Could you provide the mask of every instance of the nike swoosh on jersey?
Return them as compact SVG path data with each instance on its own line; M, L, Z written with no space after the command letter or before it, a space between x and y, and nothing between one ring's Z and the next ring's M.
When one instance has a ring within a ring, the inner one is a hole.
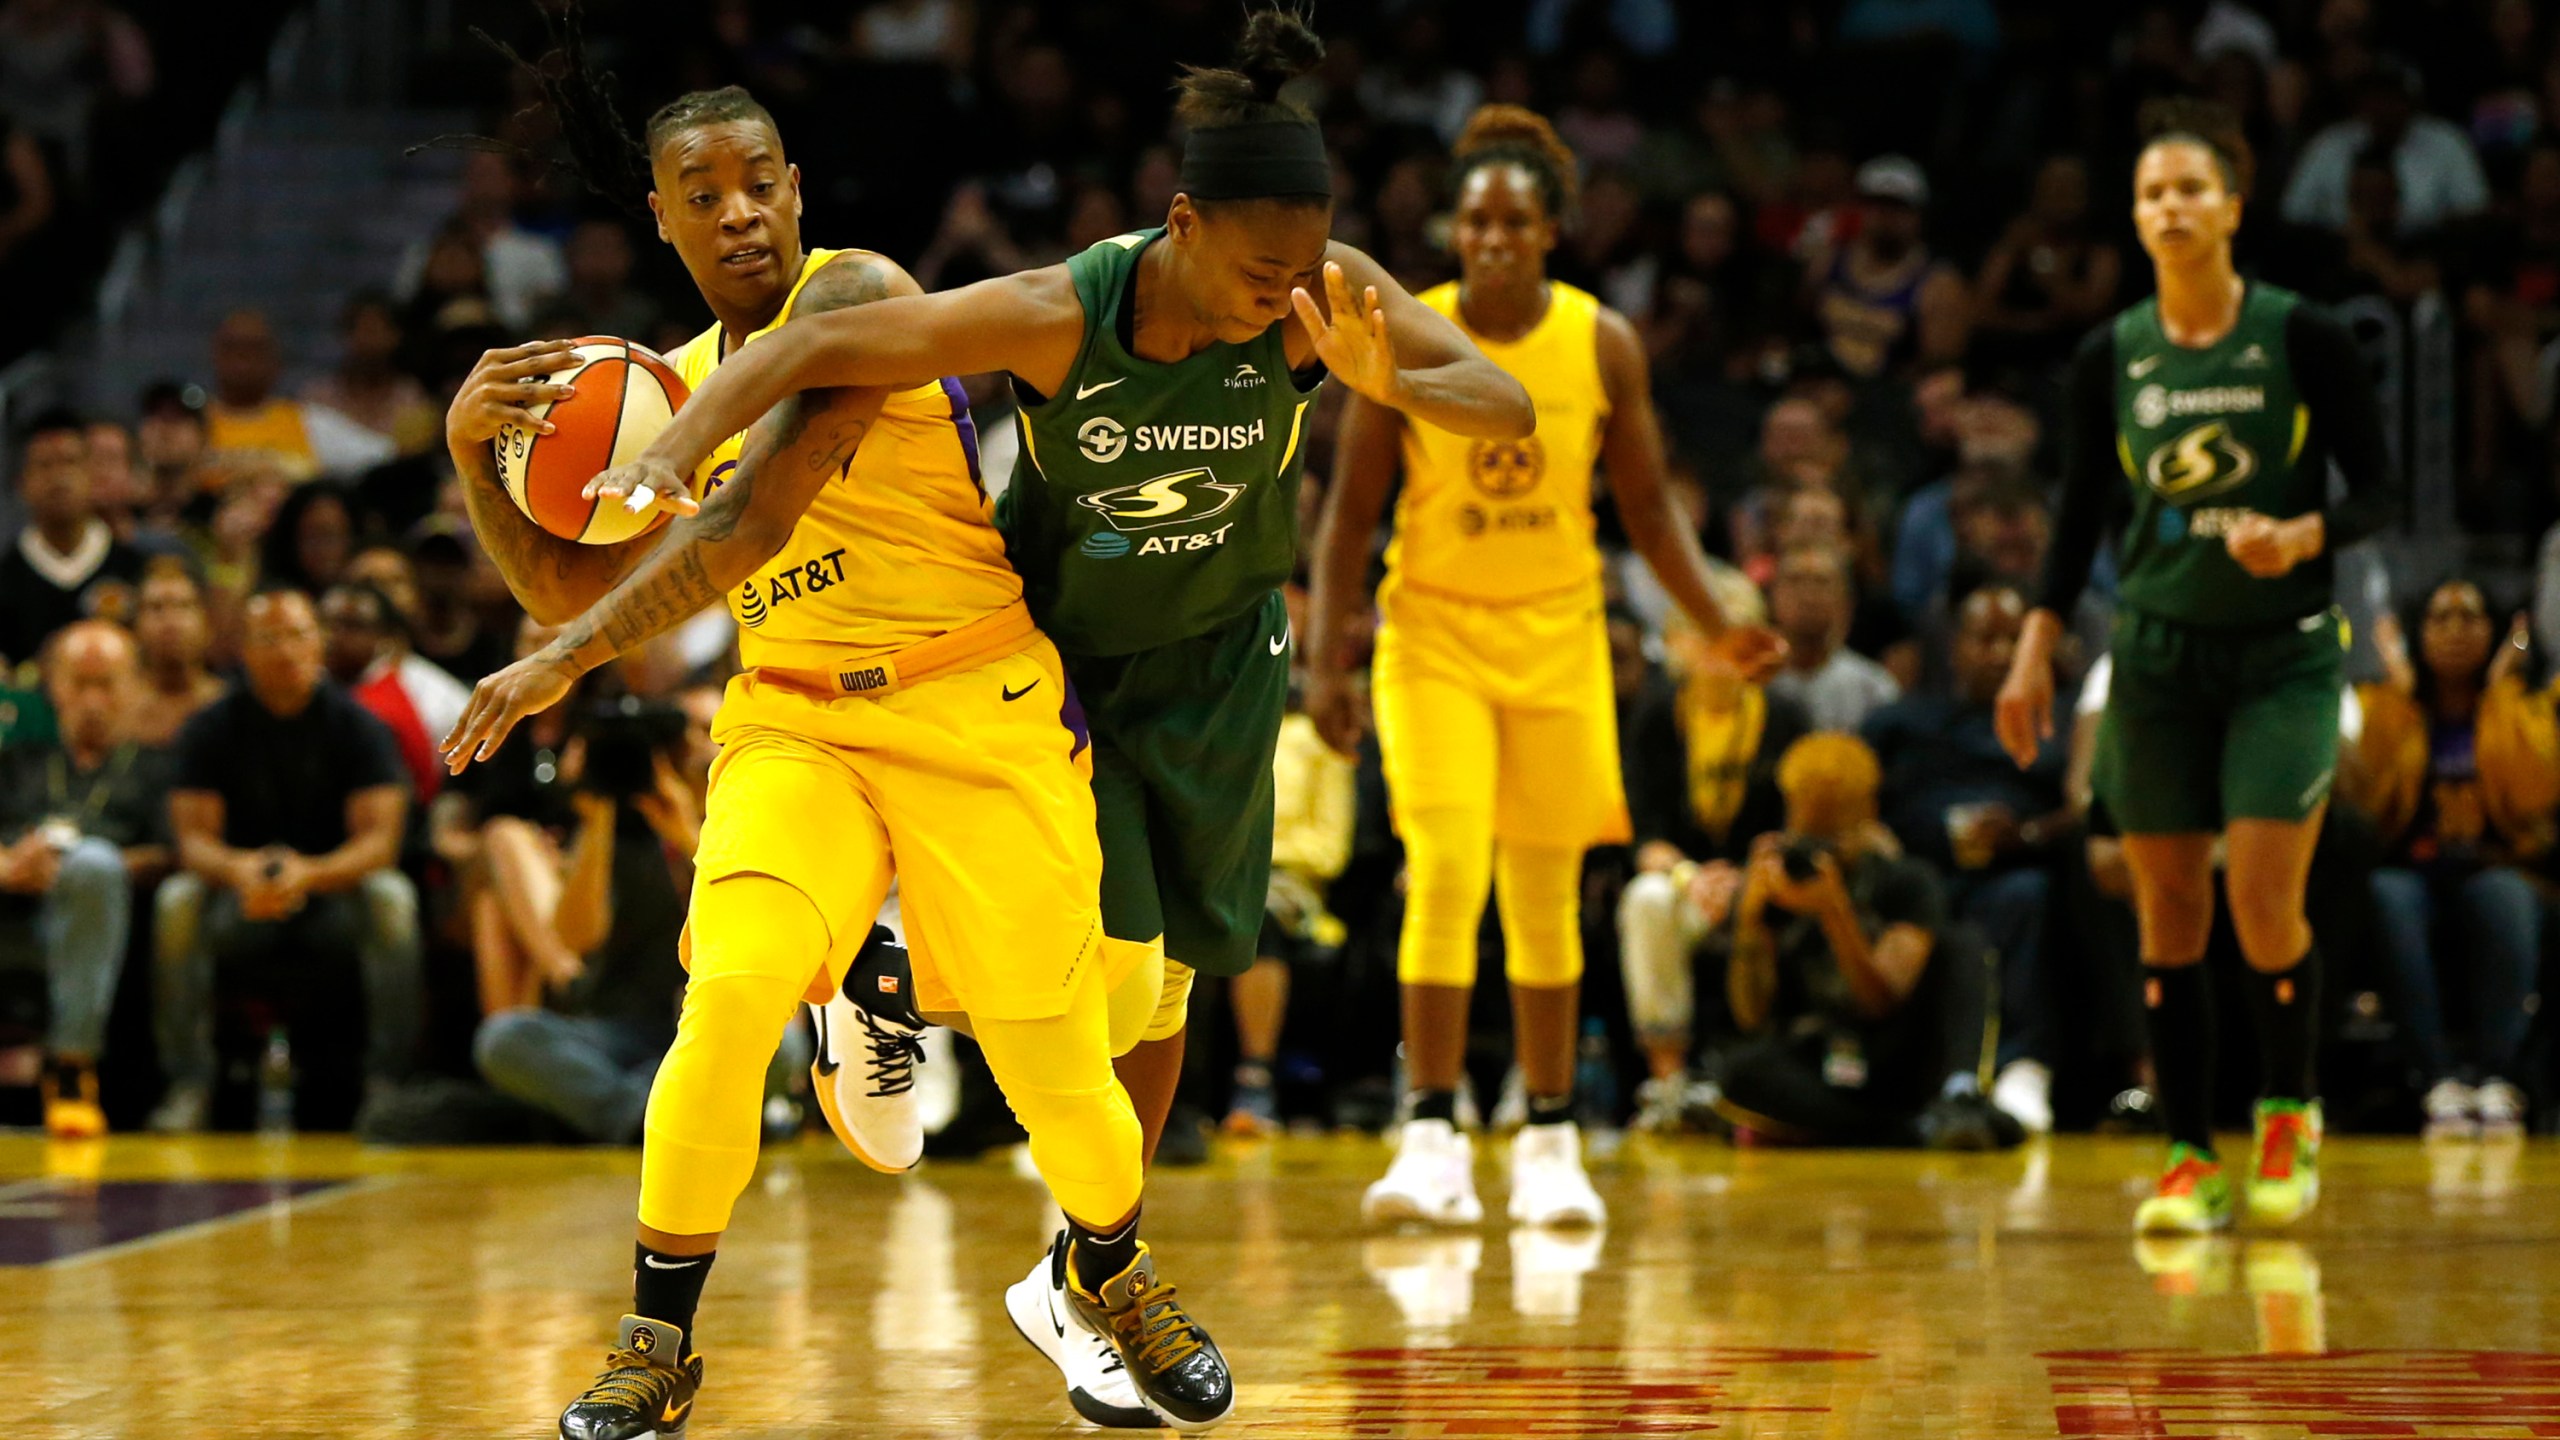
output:
M1090 385L1080 385L1076 392L1075 399L1080 400L1123 383L1127 377L1121 377Z
M2146 375L2159 364L2163 357L2156 354L2144 357L2128 364L2126 371L2129 378L2139 379Z
M1004 701L1009 702L1016 701L1037 687L1040 680L1036 679L1019 690L1008 688L1002 688L1002 697Z
M1285 630L1278 635L1273 637L1269 642L1269 651L1271 655L1276 657L1282 654L1287 648L1290 637L1289 632Z

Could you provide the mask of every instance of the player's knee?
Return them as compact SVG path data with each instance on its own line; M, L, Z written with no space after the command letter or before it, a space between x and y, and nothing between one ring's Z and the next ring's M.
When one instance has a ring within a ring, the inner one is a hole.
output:
M1160 1009L1166 984L1166 964L1159 942L1128 942L1105 937L1102 943L1106 953L1123 948L1134 953L1109 968L1121 973L1105 999L1111 1053L1115 1058L1126 1053L1143 1039L1156 1038L1149 1033Z
M1028 1134L1032 1160L1065 1212L1080 1221L1095 1225L1111 1223L1136 1206L1143 1189L1143 1133L1125 1090L1114 1079L1097 1086L1061 1086L1040 1077L998 1070L996 1077L1013 1112Z
M2298 961L2310 945L2310 930L2299 897L2279 894L2244 897L2235 889L2232 906L2233 925L2244 959L2254 969L2271 972L2285 970Z
M801 1002L801 984L773 976L730 971L695 975L687 984L679 1017L675 1050L692 1052L714 1064L748 1066L760 1078Z
M1162 961L1162 977L1157 1000L1143 1028L1142 1039L1152 1042L1169 1039L1183 1031L1187 1022L1187 1009L1196 974L1193 968L1166 956ZM1115 1055L1121 1051L1115 1046Z
M1407 847L1406 909L1398 959L1398 979L1404 983L1470 987L1475 979L1477 928L1492 881L1491 839L1486 818L1459 811L1436 811L1407 817L1404 829Z

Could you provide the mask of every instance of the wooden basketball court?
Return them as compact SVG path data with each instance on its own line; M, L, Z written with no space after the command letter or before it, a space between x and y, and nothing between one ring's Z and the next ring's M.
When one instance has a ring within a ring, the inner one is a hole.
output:
M1388 1156L1372 1139L1298 1139L1224 1146L1212 1168L1158 1176L1145 1222L1165 1268L1231 1357L1242 1401L1225 1435L2066 1438L2560 1437L2560 1153L2545 1145L2434 1148L2384 1139L2333 1142L2323 1208L2294 1232L2136 1247L2128 1217L2157 1160L2153 1144L2072 1138L2000 1158L1788 1153L1633 1140L1594 1170L1614 1214L1605 1234L1364 1234L1356 1202ZM82 1148L0 1137L0 1349L25 1385L14 1437L548 1437L558 1410L593 1374L627 1299L637 1154L612 1151L371 1152L339 1139L125 1139ZM867 1173L820 1136L767 1158L720 1259L700 1321L709 1374L692 1437L1051 1436L1081 1433L1050 1368L1009 1329L999 1293L1037 1258L1054 1218L1039 1184L1009 1160L940 1164L898 1182ZM1497 1145L1479 1174L1489 1213L1501 1213Z

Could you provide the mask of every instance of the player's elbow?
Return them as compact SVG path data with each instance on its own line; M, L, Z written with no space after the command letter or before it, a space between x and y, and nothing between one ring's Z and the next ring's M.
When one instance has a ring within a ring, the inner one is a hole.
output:
M1486 418L1490 427L1481 438L1518 441L1534 433L1537 423L1535 407L1525 387L1514 377L1487 362L1487 367L1497 379L1491 404L1487 408Z

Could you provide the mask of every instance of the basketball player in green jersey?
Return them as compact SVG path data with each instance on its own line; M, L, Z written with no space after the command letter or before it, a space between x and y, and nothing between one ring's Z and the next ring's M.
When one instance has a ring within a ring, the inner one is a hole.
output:
M1104 954L1119 973L1145 974L1151 951L1164 956L1146 1037L1117 1066L1153 1150L1173 1101L1192 972L1234 975L1250 966L1266 900L1273 811L1271 764L1286 697L1290 635L1279 589L1295 565L1296 497L1316 387L1328 372L1367 398L1443 430L1492 439L1518 439L1536 424L1528 394L1445 318L1408 295L1370 256L1331 240L1331 168L1314 119L1275 98L1282 83L1321 59L1322 45L1294 15L1266 10L1250 17L1235 69L1188 71L1178 111L1189 129L1181 186L1161 228L1108 240L1060 265L866 309L864 324L790 324L726 359L639 460L599 476L589 491L691 511L682 478L714 444L799 390L887 383L896 377L1009 371L1022 405L1023 453L998 514L1035 618L1060 649L1091 728L1103 874ZM1152 1423L1110 1401L1105 1351L1063 1351L1067 1256L1053 1254L1007 1297L1019 1328L1062 1367L1078 1410L1105 1423Z
M2135 223L2157 271L2157 294L2098 328L2079 349L2068 382L2064 489L2039 608L2029 616L1996 709L2001 742L2023 768L2051 729L2052 651L2110 521L2121 531L2119 604L2112 641L2114 671L2092 778L2122 831L2133 882L2158 1097L2172 1144L2165 1173L2135 1220L2141 1232L2200 1232L2228 1226L2236 1207L2209 1129L2213 1032L2210 979L2200 966L2212 921L2216 845L2220 846L2264 1073L2246 1201L2259 1220L2287 1224L2316 1202L2322 1118L2312 1071L2321 961L2303 908L2310 861L2334 774L2345 624L2332 604L2334 553L2381 528L2396 506L2371 383L2346 331L2293 294L2239 277L2231 257L2252 161L2235 123L2214 107L2176 100L2151 107L2135 172ZM2345 478L2345 499L2328 500L2331 463Z

